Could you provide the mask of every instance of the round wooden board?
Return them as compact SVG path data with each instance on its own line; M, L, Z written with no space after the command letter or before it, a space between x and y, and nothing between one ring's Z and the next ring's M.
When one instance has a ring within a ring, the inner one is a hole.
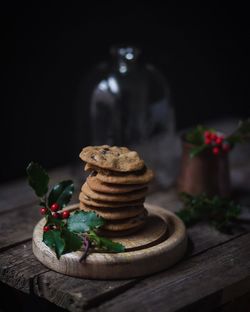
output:
M187 238L185 226L181 220L173 213L165 209L153 205L145 204L145 208L149 211L149 218L146 226L139 231L126 237L112 238L112 240L119 241L125 245L126 251L122 253L102 253L98 252L92 253L88 256L85 262L78 262L83 252L79 251L70 253L64 255L58 260L54 252L42 242L43 227L45 220L41 219L34 229L33 238L33 252L37 259L50 269L67 275L85 278L96 279L121 279L137 277L154 273L167 268L171 266L182 258L186 250L187 244ZM78 204L65 208L69 210L74 210L78 208Z

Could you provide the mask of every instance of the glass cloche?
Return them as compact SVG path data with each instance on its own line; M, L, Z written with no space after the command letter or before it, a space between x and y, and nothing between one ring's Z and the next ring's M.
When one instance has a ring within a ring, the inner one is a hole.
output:
M165 78L155 66L143 62L141 58L141 52L138 48L131 46L117 46L110 49L110 60L97 66L87 78L85 85L84 98L80 101L80 105L85 105L85 112L87 107L89 125L86 125L90 131L88 144L97 145L104 145L102 144L134 147L142 153L144 158L149 162L153 159L148 151L156 150L163 147L153 146L173 138L175 125L174 112L170 99L170 92L169 87ZM161 163L159 160L160 155L158 155L158 163ZM166 159L161 162L166 163Z

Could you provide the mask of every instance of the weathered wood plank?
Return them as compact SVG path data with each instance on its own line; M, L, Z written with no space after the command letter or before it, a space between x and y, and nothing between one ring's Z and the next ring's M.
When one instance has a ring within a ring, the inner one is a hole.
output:
M121 284L112 281L110 284L106 284L102 281L96 281L96 283L86 284L86 280L82 280L75 278L66 276L50 271L39 263L34 257L29 243L1 252L0 271L0 279L13 287L29 293L31 283L34 292L38 295L65 308L69 309L73 311L78 311L81 307L94 305L96 302L100 302L123 291L134 284L135 280L127 281L122 281ZM197 226L188 230L191 238L196 243L189 251L189 256L199 253L220 243L229 241L241 234L238 233L233 236L219 233L204 223L203 228ZM31 237L34 220L28 223L30 227L27 232L27 228L23 227L16 237L14 232L13 237L17 240L26 237ZM106 285L99 294L93 297L88 290L92 287L93 291L92 294L95 294L94 289L101 285ZM31 220L34 214L38 218L35 207L29 207ZM15 216L11 219L19 220ZM26 233L31 233L23 237ZM81 292L81 296L79 298L79 292ZM16 210L10 213L16 213ZM6 216L11 215L8 212ZM15 227L19 226L16 223ZM9 233L7 236L10 237Z
M94 306L106 300L117 293L119 293L128 287L132 286L134 282L122 286L117 289L113 288L112 292L107 297L103 295L100 297L86 297L85 291L85 287L80 286L80 296L74 294L79 292L78 285L82 285L79 279L65 277L52 271L39 275L37 286L34 291L39 295L56 304L72 311L80 311L84 308ZM243 231L239 231L233 235L222 234L206 224L201 224L203 225L196 226L188 230L190 237L194 243L190 245L189 251L186 257L188 259L194 255L199 254L209 249L227 242L243 234ZM103 284L103 281L99 282ZM77 291L75 289L76 286Z
M190 251L192 255L205 251L205 250L232 239L245 232L250 230L250 208L244 207L242 212L241 219L242 222L236 224L232 234L228 234L220 232L205 222L197 224L193 226L188 228L188 235L190 239ZM173 212L177 212L183 205L179 199L175 188L168 192L159 192L152 194L148 197L147 202L153 204L158 205L169 210ZM244 204L249 203L250 205L250 194L248 199L246 196L244 199Z
M1 253L0 260L0 277L1 281L16 289L20 290L26 293L30 293L32 280L34 277L44 272L48 271L48 269L38 262L32 254L31 246L31 242L27 242L27 243L19 245L13 248L7 250Z
M250 292L236 299L231 301L219 308L214 311L215 312L236 312L234 311L241 312L245 312L250 310Z
M110 281L105 281L85 280L67 276L51 271L45 267L33 256L32 251L31 242L17 246L1 253L0 262L0 280L12 287L20 290L26 293L32 293L37 295L57 304L58 305L73 311L81 311L81 308L87 304L91 305L92 301L103 300L103 298L110 298L130 287L136 283L136 280Z
M95 300L90 297L86 298L84 292L81 298L81 302L77 301L77 296L71 294L71 289L74 294L74 284L73 280L76 280L77 288L79 280L63 276L53 272L47 272L48 270L37 262L34 258L31 249L23 249L23 245L16 247L1 253L1 258L0 267L4 269L0 275L0 279L7 283L12 283L11 286L28 292L31 279L36 279L38 274L39 287L35 287L35 291L39 295L63 307L78 307L92 304ZM33 226L40 217L36 206L25 206L23 210L16 210L7 212L0 217L0 246L4 249L19 243L25 240L29 240L32 236ZM195 254L200 253L207 249L228 241L242 234L243 230L231 235L221 234L206 224L202 224L189 229L188 232L191 239L194 243L189 250L188 257ZM27 264L28 268L30 260L35 263L31 268L31 272L24 269ZM117 291L112 281L112 291L109 296ZM122 286L121 290L117 289L118 293L128 286L131 282ZM18 262L23 255L26 262ZM15 278L11 278L16 275L18 276L17 283ZM9 261L9 255L11 255L13 261ZM43 287L43 280L47 287ZM69 287L68 278L71 282ZM11 265L16 261L15 266ZM101 295L101 300L105 295ZM61 289L57 286L60 285ZM58 290L58 296L56 295Z
M51 271L41 274L47 270L39 262L34 259L31 254L30 244L21 246L24 248L24 253L21 249L20 246L12 249L11 251L6 252L8 259L6 259L8 266L1 267L2 275L4 270L5 278L2 280L11 286L28 292L31 285L37 295L46 298L60 306L68 309L71 311L80 311L84 308L92 307L115 296L119 293L123 292L127 289L135 284L135 281L118 281L114 282L102 281L94 281L82 280L61 275ZM195 269L201 260L192 261L193 266ZM169 272L171 277L176 273ZM17 259L20 254L22 254L22 258ZM159 278L158 274L155 278Z
M168 209L172 211L172 212L176 212L181 206L176 188L174 187L173 187L169 189L165 191L166 190L157 191L153 193L148 195L146 199L146 202L151 204L160 206Z
M84 308L90 308L100 304L105 301L112 303L116 300L115 296L124 292L124 297L128 293L133 295L133 289L125 291L136 284L139 280L109 282L105 281L87 281L61 275L51 271L41 265L33 256L30 247L30 243L20 245L10 249L5 249L31 239L33 227L39 218L38 207L32 204L36 199L31 189L27 186L27 182L23 181L16 184L1 187L0 196L0 249L5 250L0 257L0 279L11 286L26 292L34 291L38 295L72 311L80 311ZM199 289L191 283L191 276L200 276L200 263L192 260L203 255L202 262L207 263L206 254L210 255L212 250L220 248L221 244L225 244L224 250L227 251L226 246L239 239L241 235L245 233L245 229L239 229L232 235L221 234L206 224L199 224L187 230L193 244L185 261L177 266L191 262L197 273L186 270L181 267L182 274L177 275L180 285L176 289L176 293L170 291L177 302L182 298L181 280L187 275L188 285L195 292L199 293ZM240 189L239 200L245 204L250 203L249 196L250 163L245 156L237 163L238 155L232 154L233 164L232 175L234 188ZM159 192L149 196L148 202L160 205L174 211L180 207L175 190L165 192ZM55 174L55 181L71 178L76 172L82 174L84 170L72 172L68 167L65 172L60 170L57 176ZM155 276L153 285L157 285L158 277L160 285L164 285L164 279L168 280L168 271L172 277L176 273L171 273L175 268ZM208 295L212 302L222 298L220 291ZM164 301L168 302L168 296L164 292L161 307L165 311ZM84 178L72 177L80 185ZM133 305L133 300L128 296L126 300ZM152 296L146 288L145 297ZM188 289L184 287L184 294L188 297ZM151 278L145 280L146 284L151 282ZM218 256L215 265L221 262ZM142 300L143 296L139 294L138 301ZM123 307L130 311L123 301ZM135 288L137 292L141 282ZM203 299L206 305L206 293ZM166 282L167 288L172 286ZM109 306L104 305L104 310ZM178 282L173 280L174 285ZM12 211L17 208L17 212ZM249 214L244 214L248 218ZM202 264L203 269L206 264ZM248 285L248 278L246 284Z
M19 207L19 209L16 209L3 213L0 218L0 250L4 250L24 241L31 240L34 226L38 221L41 217L39 213L39 209L38 206L32 205L26 205L28 206Z
M112 298L130 288L139 281L134 279L128 280L123 280L111 281L105 280L101 281L95 280L88 280L65 276L55 272L50 271L39 275L33 280L33 291L38 296L46 299L67 310L76 312L85 310L85 307L90 307Z
M101 305L97 310L100 311L149 311L153 310L158 311L175 311L183 308L198 311L212 311L214 308L226 303L230 299L225 293L230 290L231 295L230 300L233 300L234 293L231 289L237 289L236 296L245 295L250 289L250 234L248 233L220 246L211 249L205 253L200 254L178 264L171 269L164 272L145 279L124 293ZM240 283L244 280L243 287Z

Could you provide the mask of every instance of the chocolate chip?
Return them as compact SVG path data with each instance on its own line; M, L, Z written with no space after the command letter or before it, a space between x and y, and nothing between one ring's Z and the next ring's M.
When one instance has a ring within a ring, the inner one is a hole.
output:
M107 152L106 148L105 150L104 148L102 151L101 149L101 154L105 155Z

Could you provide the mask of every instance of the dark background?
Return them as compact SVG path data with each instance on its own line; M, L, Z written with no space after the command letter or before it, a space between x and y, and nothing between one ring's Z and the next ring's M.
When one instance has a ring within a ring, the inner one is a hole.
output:
M205 7L175 6L156 1L90 1L78 6L51 5L43 8L38 2L32 6L11 3L1 9L1 49L3 53L1 58L2 66L1 119L1 155L0 182L24 175L27 163L31 160L35 160L47 167L59 166L75 159L73 148L74 130L74 121L73 112L79 83L95 64L107 59L110 45L124 42L139 45L144 53L144 58L158 67L167 77L171 88L176 114L178 129L197 124L213 118L230 117L245 118L250 115L249 92L249 20L247 8L234 4L225 6L211 5ZM82 122L87 123L83 113Z

